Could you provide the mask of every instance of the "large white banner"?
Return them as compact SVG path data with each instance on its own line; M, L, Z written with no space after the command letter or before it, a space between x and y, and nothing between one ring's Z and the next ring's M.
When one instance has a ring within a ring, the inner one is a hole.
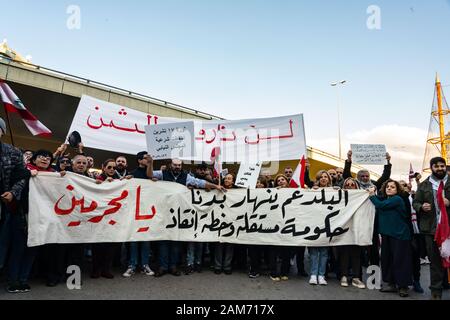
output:
M346 190L258 189L252 190L235 189L225 193L190 189L175 183L134 179L127 181L116 181L97 185L91 179L71 173L62 178L52 173L43 173L30 181L30 202L28 246L37 246L49 243L82 243L166 240L297 246L371 245L375 211L366 191L356 190Z
M74 131L78 131L81 135L84 146L91 148L135 155L140 152L147 150L145 135L145 126L150 125L171 123L174 122L180 122L183 120L172 118L164 118L142 112L129 108L94 98L89 96L83 95L81 99L68 134Z
M183 158L187 160L210 161L212 151L214 147L221 147L221 161L226 162L238 162L255 163L261 161L276 161L301 159L306 153L303 114L290 116L265 119L256 119L232 121L194 121L195 157ZM83 95L68 134L76 130L81 134L83 142L86 147L134 155L142 151L147 150L145 132L145 127L160 124L186 121L186 119L165 118L141 112L122 106L110 103Z

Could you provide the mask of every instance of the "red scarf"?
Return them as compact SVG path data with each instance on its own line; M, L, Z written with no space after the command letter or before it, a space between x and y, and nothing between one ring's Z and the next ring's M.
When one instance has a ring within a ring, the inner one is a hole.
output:
M55 172L55 170L50 167L47 169L43 169L39 168L31 163L30 163L28 164L27 164L26 168L30 171L34 170L42 172Z
M444 184L441 180L436 196L437 196L437 201L440 211L440 221L438 221L435 237L435 241L440 249L445 241L449 241L447 240L450 239L450 229L449 225L447 212L446 207L444 201ZM444 268L450 268L450 258L444 259L443 257L442 262Z

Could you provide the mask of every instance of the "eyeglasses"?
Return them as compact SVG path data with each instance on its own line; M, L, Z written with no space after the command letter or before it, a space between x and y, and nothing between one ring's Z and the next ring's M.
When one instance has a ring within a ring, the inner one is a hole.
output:
M71 163L71 160L65 159L66 160L62 160L59 162L69 164Z
M36 157L38 158L36 159L43 160L49 160L50 162L51 158L50 156L46 156L40 155Z
M116 167L114 166L107 166L106 169L111 170L112 169L116 169Z

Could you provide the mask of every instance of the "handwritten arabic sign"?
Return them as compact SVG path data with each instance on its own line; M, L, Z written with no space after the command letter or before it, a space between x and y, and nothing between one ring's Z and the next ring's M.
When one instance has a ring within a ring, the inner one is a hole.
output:
M303 115L294 115L286 117L229 121L194 121L195 156L183 157L183 160L209 161L213 148L220 147L222 152L221 158L223 162L240 162L255 163L261 161L275 161L300 159L306 152L306 146L303 119ZM135 154L146 149L145 126L182 122L187 120L160 117L103 101L87 96L83 96L80 102L69 132L78 131L82 136L84 145L87 147L129 154Z
M134 179L97 185L88 178L70 173L63 178L53 173L44 173L30 180L30 204L28 246L37 246L49 243L88 243L172 240L181 241L222 242L247 244L304 246L371 245L375 211L366 191L354 190L349 191L288 189L235 189L225 193L190 190L180 184Z
M156 160L190 158L194 156L194 142L193 138L194 134L194 123L192 122L185 122L165 124L160 125L146 126L147 149L149 153Z
M262 167L262 163L260 161L259 163L253 164L241 163L239 171L237 176L235 185L238 187L243 188L248 188L255 189L257 181L258 178Z
M358 164L375 165L382 165L386 164L386 146L379 144L352 144L351 149L353 153L353 161Z

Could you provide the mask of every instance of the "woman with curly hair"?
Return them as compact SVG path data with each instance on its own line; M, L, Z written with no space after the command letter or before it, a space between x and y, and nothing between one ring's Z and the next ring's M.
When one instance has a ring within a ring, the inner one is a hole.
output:
M389 285L383 285L381 292L398 292L401 297L408 297L408 286L412 284L412 269L411 234L409 226L409 218L404 200L400 196L402 189L399 183L389 178L382 186L380 196L375 196L375 188L369 188L370 199L375 206L378 219L378 224L379 232L382 236L381 255L381 265L383 281Z

